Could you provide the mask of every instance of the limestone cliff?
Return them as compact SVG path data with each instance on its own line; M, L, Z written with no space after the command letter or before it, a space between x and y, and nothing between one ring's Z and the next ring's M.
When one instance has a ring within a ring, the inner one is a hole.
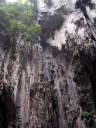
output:
M36 38L32 37L32 40L29 42L23 41L18 35L18 39L14 39L10 36L0 32L0 128L96 128L96 89L96 68L96 39L95 35L96 17L94 17L95 13L95 6L93 9L93 3L91 3L91 0L79 0L74 2L73 0L69 1L63 0L36 0L32 0L35 6L34 10L34 14L33 23L38 22L42 27L42 31L40 37ZM93 17L89 16L88 11L93 14ZM38 5L38 1L41 3ZM92 7L93 10L89 9Z
M27 43L20 40L18 40L14 47L12 40L8 40L11 38L6 37L6 41L4 34L0 42L0 128L84 128L88 127L91 128L91 125L95 126L95 74L94 76L95 70L94 68L95 64L95 59L94 46L90 52L87 52L87 48L83 48L72 56L71 52L65 49L61 51L57 48L52 46L46 45L46 47L42 47L39 41ZM88 115L84 115L83 111L87 111L87 109L90 109ZM11 47L6 48L6 43ZM92 115L89 115L91 111ZM92 93L91 91L92 88Z

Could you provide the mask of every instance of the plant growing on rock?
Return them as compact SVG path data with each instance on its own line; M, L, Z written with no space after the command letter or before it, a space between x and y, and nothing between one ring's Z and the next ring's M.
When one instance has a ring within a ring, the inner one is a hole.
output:
M93 113L90 113L86 111L82 113L81 116L82 119L87 119L88 121L88 119L93 117Z
M26 30L23 34L24 39L27 41L28 41L32 38L30 37L38 37L38 36L41 32L41 26L39 25L30 25L32 26L27 26Z
M33 9L31 4L27 4L27 3L25 4L21 2L17 2L13 4L4 4L0 5L0 21L1 19L0 26L0 31L5 33L9 33L10 35L14 35L16 36L21 35L22 38L27 41L30 41L32 37L38 37L41 31L41 26L36 24L32 24Z

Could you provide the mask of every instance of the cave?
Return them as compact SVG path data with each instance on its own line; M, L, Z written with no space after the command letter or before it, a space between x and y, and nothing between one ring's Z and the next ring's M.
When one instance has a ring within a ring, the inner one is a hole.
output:
M16 117L15 119L16 116L15 114L16 112L15 105L11 97L12 93L11 95L11 88L7 88L7 90L4 86L1 91L0 89L0 128L15 128L15 125L14 125Z

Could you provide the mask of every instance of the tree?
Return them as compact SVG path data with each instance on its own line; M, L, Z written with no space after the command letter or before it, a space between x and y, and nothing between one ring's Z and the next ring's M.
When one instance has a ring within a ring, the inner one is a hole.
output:
M41 27L40 25L32 24L33 9L31 4L24 4L20 2L17 2L13 4L4 4L1 6L0 7L0 29L1 27L0 31L11 33L9 34L14 35L16 36L21 35L23 39L24 38L26 40L32 40L30 39L34 36L35 37L39 36L39 35L41 31ZM14 33L14 34L10 34L12 33Z

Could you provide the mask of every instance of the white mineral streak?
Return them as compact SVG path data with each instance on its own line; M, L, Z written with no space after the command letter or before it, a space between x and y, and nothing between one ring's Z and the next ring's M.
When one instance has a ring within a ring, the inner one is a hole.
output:
M50 7L48 7L46 2L43 1L45 0L38 0L38 8L40 12L41 15L41 12L48 12L51 14L49 15L54 15L54 13L58 13L55 11L62 6L64 7L64 9L70 10L69 14L67 15L66 16L63 12L62 16L64 17L64 22L60 30L56 30L55 32L54 39L50 37L47 42L52 45L55 46L57 46L60 50L62 46L62 44L65 44L66 42L66 30L69 34L73 34L73 36L77 35L78 36L82 39L84 39L85 34L86 36L85 29L86 28L79 28L77 34L75 30L76 30L76 25L74 24L76 20L81 18L82 16L83 18L83 14L79 11L76 10L75 7L76 0L52 0L52 6ZM89 7L85 8L87 9L87 12L89 16L92 21L92 23L93 21L94 23L93 18L96 17L96 11L95 9L91 10L90 11ZM92 1L96 2L94 0ZM93 34L95 35L94 32Z

